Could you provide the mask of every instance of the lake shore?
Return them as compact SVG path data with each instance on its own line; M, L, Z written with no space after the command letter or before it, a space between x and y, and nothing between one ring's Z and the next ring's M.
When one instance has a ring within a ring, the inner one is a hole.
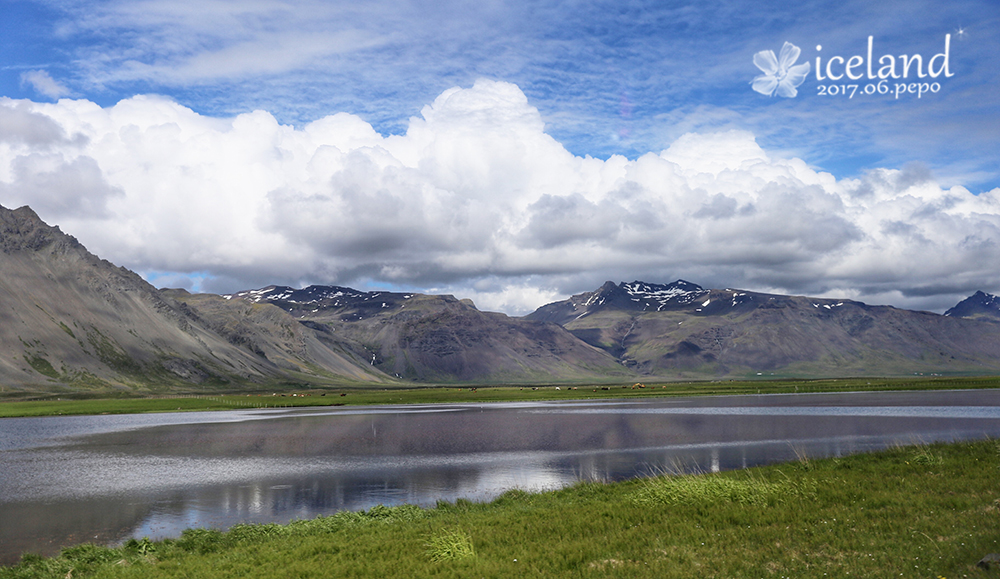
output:
M688 382L660 382L605 384L487 385L461 385L384 388L287 388L276 390L244 392L228 391L179 396L151 396L125 395L115 398L88 398L79 393L34 400L0 400L0 418L70 415L123 414L155 412L204 411L263 408L287 408L317 406L408 404L483 402L539 401L573 399L612 399L640 397L700 396L913 390L935 390L1000 388L1000 376L956 377L930 377L917 376L910 378L855 378L800 380L767 380Z
M514 490L485 505L462 501L425 510L414 506L378 507L287 524L238 525L229 531L190 530L174 541L133 540L116 549L82 544L50 559L27 555L19 566L0 568L0 578L53 577L356 577L419 576L460 577L693 577L998 577L1000 570L983 571L975 565L985 554L1000 552L1000 443L987 440L895 448L877 453L818 460L801 457L797 462L706 475L641 479L612 484L584 483L557 491L534 494Z

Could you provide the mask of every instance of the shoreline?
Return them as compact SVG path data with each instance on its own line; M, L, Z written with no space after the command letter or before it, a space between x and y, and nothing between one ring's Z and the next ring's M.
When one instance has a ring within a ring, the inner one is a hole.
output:
M68 395L54 396L43 400L0 400L0 418L19 417L119 414L224 410L439 403L544 401L557 400L581 400L764 394L790 394L925 390L989 389L1000 388L1000 376L978 376L976 377L852 378L726 382L649 382L637 388L636 383L611 385L583 383L575 384L510 386L464 385L415 387L391 389L314 388L246 393L210 393L172 396L100 398L72 398Z
M992 577L974 566L985 554L1000 551L1000 491L995 482L1000 465L1000 445L995 439L966 442L898 447L872 453L814 460L805 457L793 462L720 473L649 478L611 483L581 483L561 490L538 493L510 490L488 503L438 503L436 508L380 507L282 524L236 525L227 532L199 529L185 531L180 538L160 541L132 540L113 548L83 544L63 550L56 558L25 556L17 567L0 567L0 577L211 577L349 576L602 576L659 577L781 575L863 577Z

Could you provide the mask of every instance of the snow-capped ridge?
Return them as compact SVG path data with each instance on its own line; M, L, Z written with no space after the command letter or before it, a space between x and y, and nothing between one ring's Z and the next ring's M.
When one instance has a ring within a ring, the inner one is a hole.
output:
M678 280L665 285L636 281L629 283L621 282L620 287L633 296L657 301L663 304L674 299L679 303L688 303L709 292L700 286L684 280Z
M334 300L333 306L340 306L339 298L354 300L358 299L365 300L373 299L387 292L363 292L346 287L313 285L300 289L296 289L286 286L272 286L254 290L248 290L223 296L228 299L239 298L255 303L266 302L287 302L301 306L317 304Z

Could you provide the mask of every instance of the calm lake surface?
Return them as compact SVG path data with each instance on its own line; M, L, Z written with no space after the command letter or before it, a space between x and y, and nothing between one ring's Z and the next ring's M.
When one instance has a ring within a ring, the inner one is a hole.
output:
M114 543L133 537L172 538L188 527L226 528L238 522L280 522L383 504L433 505L437 500L488 500L508 489L545 490L584 480L610 481L663 472L717 471L808 457L840 456L894 445L1000 437L1000 390L743 396L614 401L458 404L233 411L226 412L0 419L0 564L14 564L25 551L51 555L64 546L83 542Z

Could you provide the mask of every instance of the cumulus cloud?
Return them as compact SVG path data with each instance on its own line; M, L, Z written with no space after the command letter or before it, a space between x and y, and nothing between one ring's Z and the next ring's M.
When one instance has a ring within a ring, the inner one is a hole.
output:
M122 189L108 184L96 161L88 156L80 155L70 160L58 153L27 153L14 158L10 165L12 180L8 183L0 182L0 197L14 200L14 205L29 204L37 211L58 219L67 218L92 218L109 217L107 202L109 198L124 195Z
M26 101L18 102L4 98L0 98L0 142L8 146L26 145L32 147L43 147L69 140L62 126L53 119L32 110L34 104Z
M0 100L0 123L14 123L22 137L0 141L0 204L29 204L103 257L183 286L170 272L191 275L208 291L232 291L274 283L320 283L444 292L474 299L479 307L523 314L548 301L595 288L605 279L667 282L680 277L704 284L815 295L830 294L943 309L975 290L1000 291L1000 189L975 194L962 187L943 188L923 165L874 170L857 179L840 179L814 169L804 160L767 151L746 131L684 134L661 153L603 159L575 156L547 133L541 116L515 84L482 80L470 88L449 88L411 120L404 134L383 136L357 116L340 112L298 128L279 124L269 112L256 111L225 119L206 117L162 97L138 96L105 108L81 99L46 103Z

